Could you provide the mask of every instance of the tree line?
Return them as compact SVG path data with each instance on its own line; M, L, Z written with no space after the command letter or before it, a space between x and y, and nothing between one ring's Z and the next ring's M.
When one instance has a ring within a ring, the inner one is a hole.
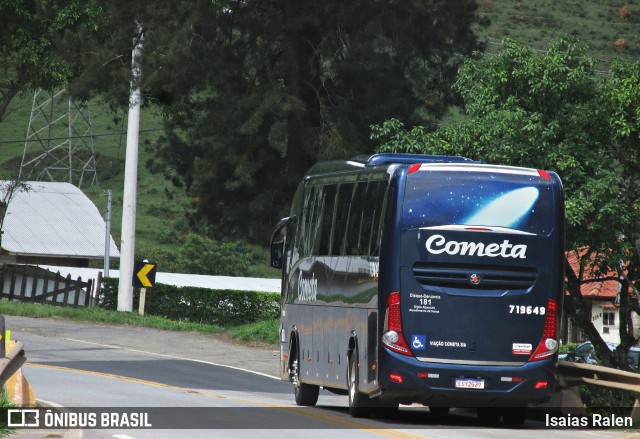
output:
M16 90L64 85L76 99L104 98L114 110L127 107L131 78L131 51L143 38L140 85L147 105L161 110L166 131L155 147L155 159L147 165L184 189L192 198L197 211L191 218L192 227L214 237L242 238L265 245L272 225L285 214L296 185L308 168L318 160L341 158L374 151L368 139L369 125L394 117L431 127L456 98L451 88L458 65L478 46L469 26L476 21L474 0L428 1L363 0L358 2L294 0L171 0L111 1L26 0L1 3L0 12L11 23L0 31L0 58L6 60L1 100L10 100Z
M638 344L640 334L634 334L632 316L640 314L638 283L640 271L640 62L632 63L615 62L605 76L595 76L596 61L588 56L588 47L571 37L561 37L552 42L544 53L539 53L513 40L504 39L502 50L496 55L476 54L466 60L458 75L455 87L464 100L465 119L432 131L422 126L406 127L400 119L392 119L372 127L372 138L380 143L378 150L464 156L487 162L553 170L561 176L565 189L567 257L565 261L566 290L565 309L576 324L594 344L600 358L607 364L628 368L626 353L629 347ZM581 287L604 281L619 282L620 347L612 353L592 323L590 303L581 295ZM580 264L569 264L573 258Z

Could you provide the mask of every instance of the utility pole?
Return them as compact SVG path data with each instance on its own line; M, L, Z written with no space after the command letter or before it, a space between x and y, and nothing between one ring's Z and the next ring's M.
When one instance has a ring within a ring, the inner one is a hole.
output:
M132 283L135 248L135 234L137 187L138 150L141 95L140 86L141 69L139 64L143 40L142 26L138 25L138 39L134 41L134 47L132 53L132 79L130 99L129 104L125 169L121 239L120 271L117 310L131 312L133 307L133 288Z
M111 230L111 221L112 199L112 192L109 188L107 191L107 197L106 218L105 223L106 227L105 234L105 244L104 267L104 277L109 277L110 259L110 252Z

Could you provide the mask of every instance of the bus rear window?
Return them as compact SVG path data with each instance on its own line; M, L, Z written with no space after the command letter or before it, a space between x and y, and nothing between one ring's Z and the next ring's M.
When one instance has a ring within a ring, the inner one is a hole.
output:
M552 183L536 176L485 172L472 172L422 171L410 174L407 178L403 208L403 225L405 229L411 229L449 225L460 225L494 227L504 227L538 235L547 236L552 232L556 220L554 216Z

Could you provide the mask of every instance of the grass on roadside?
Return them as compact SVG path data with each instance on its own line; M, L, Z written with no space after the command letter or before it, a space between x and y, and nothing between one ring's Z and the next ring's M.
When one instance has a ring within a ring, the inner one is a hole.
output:
M275 319L259 321L251 324L242 325L235 327L229 329L229 335L233 338L241 341L248 342L262 341L262 342L275 345L279 343L278 335L279 331L279 321Z
M104 323L118 325L127 325L177 331L190 331L208 333L219 333L228 332L230 337L246 342L258 342L270 344L276 344L278 340L278 327L277 320L271 321L259 321L255 323L233 327L224 327L217 325L204 324L186 321L177 321L157 316L146 315L142 316L135 312L129 312L111 311L96 307L86 308L74 308L60 307L43 304L36 304L5 300L0 300L0 315L7 315L37 318L58 318L76 321Z
M6 386L1 388L0 393L0 409L9 409L18 407L14 403L9 400L9 395ZM8 427L8 420L6 414L7 414L6 410L2 410L2 417L0 420L0 437L6 437L14 433L15 429Z

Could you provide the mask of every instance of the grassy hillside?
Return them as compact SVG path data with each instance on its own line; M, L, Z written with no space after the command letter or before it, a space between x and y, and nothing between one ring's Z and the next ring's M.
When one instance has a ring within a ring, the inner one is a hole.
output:
M478 0L479 15L490 24L484 28L477 28L476 32L487 45L487 52L494 52L499 49L500 41L505 37L513 38L539 50L544 50L551 40L563 34L573 35L590 45L592 56L600 61L597 70L606 71L614 57L633 61L638 60L640 53L640 34L637 29L640 22L640 1L598 0Z
M184 191L176 188L161 175L149 173L144 163L152 157L151 146L162 133L162 121L152 108L142 108L140 125L136 235L136 258L145 258L162 264L153 257L163 251L174 252L182 244L189 233L189 229L185 214L190 209L191 201ZM107 191L112 190L112 235L119 246L122 214L126 145L127 113L113 114L105 104L97 100L89 103L86 114L91 116L96 162L97 185L83 184L82 189L102 213L106 211ZM13 101L5 118L0 124L0 169L3 178L16 178L25 148L25 141L31 113L33 94L26 94ZM279 277L279 272L268 267L266 249L253 247L255 264L249 275L263 277ZM28 151L37 155L43 150L29 146ZM43 122L34 123L34 129L42 128ZM96 266L101 266L101 261L95 261ZM60 109L58 114L63 114L64 110Z
M189 201L183 191L178 191L160 176L147 172L144 163L150 156L149 146L161 133L161 122L150 110L144 109L142 113L140 125L138 205L137 212L137 247L169 246L177 244L181 235L187 231L183 213L189 207ZM118 114L120 121L114 121L114 116L107 107L99 102L89 102L88 112L91 116L96 160L97 186L83 185L82 189L103 213L106 208L106 191L111 190L113 195L112 230L115 241L119 242L121 223L124 174L124 161L126 149L126 113ZM0 163L11 161L12 168L20 164L25 145L24 140L27 132L33 99L33 95L24 95L13 101L8 113L0 125ZM40 152L37 146L33 151Z
M501 38L509 37L522 41L538 50L544 50L550 40L562 34L573 34L590 45L592 55L600 61L597 70L604 72L615 57L636 61L640 53L640 35L637 30L640 23L640 0L629 2L613 0L518 0L478 0L480 16L488 25L476 27L475 31L490 53L499 50ZM152 153L149 147L162 133L162 121L150 108L142 110L139 157L136 253L142 258L158 249L173 251L189 233L184 214L190 207L190 201L183 191L175 188L161 176L150 174L144 165ZM124 165L126 142L126 112L116 115L120 119L114 122L114 116L104 104L97 100L88 104L92 120L97 173L97 186L83 186L85 192L104 213L106 205L106 190L113 192L112 233L118 244L120 239ZM12 178L21 162L33 98L30 92L14 100L5 118L0 124L0 164L4 164L4 178ZM278 277L277 271L267 268L265 249L263 261L257 264L254 275Z

